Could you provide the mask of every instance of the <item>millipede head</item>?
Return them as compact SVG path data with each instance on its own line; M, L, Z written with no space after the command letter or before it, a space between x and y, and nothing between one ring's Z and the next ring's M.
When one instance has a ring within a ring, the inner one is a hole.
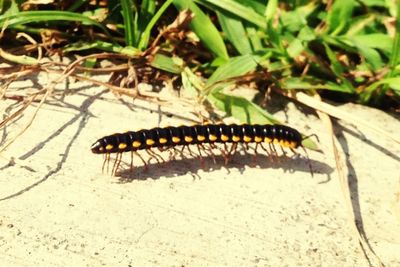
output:
M96 142L92 144L91 149L92 152L96 154L101 154L106 153L105 148L102 143L101 140L97 140Z

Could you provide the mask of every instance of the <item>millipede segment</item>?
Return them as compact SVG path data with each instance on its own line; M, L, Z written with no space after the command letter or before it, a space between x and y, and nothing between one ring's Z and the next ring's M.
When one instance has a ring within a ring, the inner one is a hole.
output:
M225 151L228 143L233 144L230 151L222 154L228 157L235 152L238 143L242 143L246 145L250 143L256 143L256 150L258 145L262 146L265 142L269 145L272 152L276 152L273 144L278 144L282 147L286 147L292 150L299 147L302 147L301 143L303 139L298 131L290 127L282 125L255 125L245 124L241 125L235 124L210 124L206 125L202 125L156 128L114 134L98 139L91 147L92 152L96 154L106 154L106 160L109 160L109 155L113 153L118 153L117 160L120 159L119 154L126 152L130 152L135 153L140 150L146 150L150 156L158 161L156 153L151 149L158 148L161 152L169 148L176 150L176 146L183 146L182 150L190 145L197 145L201 158L201 150L206 151L204 145L209 144L211 148L215 147L214 143L221 143L225 144ZM119 165L119 162L113 168L114 174ZM230 159L226 157L226 162ZM142 157L141 160L146 163ZM267 150L263 147L266 152Z

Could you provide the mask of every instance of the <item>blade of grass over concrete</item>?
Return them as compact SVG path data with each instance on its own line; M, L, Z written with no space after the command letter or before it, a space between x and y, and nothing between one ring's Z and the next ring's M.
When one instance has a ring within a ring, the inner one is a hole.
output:
M289 89L287 90L296 89L322 89L341 92L346 93L352 93L353 91L349 89L346 85L332 82L326 82L316 79L312 77L302 76L304 77L289 77L282 80L280 82L282 89Z
M219 57L225 60L229 58L227 50L222 38L219 32L208 16L191 0L174 0L173 2L176 7L181 11L187 9L194 13L194 17L190 24L191 28L200 39L205 46L217 57Z
M225 112L227 116L232 116L238 119L242 122L252 124L274 124L281 123L270 114L254 103L250 101L243 97L230 95L222 92L223 86L217 88L210 93L207 97L208 101L209 101L219 109Z
M231 78L243 75L251 71L255 70L259 57L252 55L237 56L239 57L230 58L229 61L220 66L206 82L206 87L209 87L218 82Z

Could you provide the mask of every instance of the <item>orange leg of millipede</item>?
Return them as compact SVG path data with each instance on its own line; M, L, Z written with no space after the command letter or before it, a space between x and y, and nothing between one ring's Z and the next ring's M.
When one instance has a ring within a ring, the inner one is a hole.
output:
M130 169L131 174L133 171L133 156L134 152L132 150L131 152L131 156Z
M138 156L140 158L144 165L145 171L149 170L148 169L148 164L147 163L140 154L136 151L131 151Z
M260 147L266 152L268 158L273 162L275 161L276 154L275 156L273 153L273 151L270 151L264 147L262 143L260 143Z
M115 175L120 165L122 158L122 153L117 153L114 164L113 165L112 171L111 174L112 176L116 176Z
M303 146L300 146L303 150L305 152L308 164L310 169L311 175L313 178L314 173L312 168L311 161L308 154L306 150Z
M209 143L209 147L210 155L213 159L214 164L216 164L216 160L213 149L218 149L218 147L213 143Z
M201 144L197 144L197 148L199 153L200 163L202 168L204 169L205 165L204 164L204 160L202 155L201 152L202 145Z
M147 150L146 148L146 153L151 157L148 159L148 163L150 163L151 159L154 158L157 162L158 163L165 162L165 160L159 155L153 151L149 148ZM160 160L161 158L161 162Z
M273 143L271 142L272 143L268 143L270 148L272 152L272 157L274 160L275 158L278 163L280 163L280 161L279 156L275 147Z
M186 147L188 151L190 156L194 158L196 158L200 155L196 155L190 148L190 146L186 145L188 146L184 146L184 149Z
M226 143L224 143L224 150L221 150L222 153L225 160L225 165L227 165L233 156L236 152L237 148L237 143L233 143L228 151Z
M252 157L252 166L256 166L257 160L256 162L257 156L258 154L257 149L260 143L256 143L254 150L254 153Z
M104 173L104 170L106 162L107 162L107 174L109 169L110 154L108 153L106 153L105 156L102 167L102 173Z

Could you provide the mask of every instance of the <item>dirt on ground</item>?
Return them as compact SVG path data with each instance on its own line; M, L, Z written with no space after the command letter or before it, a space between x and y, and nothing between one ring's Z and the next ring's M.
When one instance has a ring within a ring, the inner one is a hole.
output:
M216 164L209 156L202 165L198 159L190 157L159 163L153 160L147 171L138 157L134 157L135 170L130 171L130 153L125 154L117 176L102 173L103 156L90 153L90 147L97 139L110 134L160 126L190 124L197 118L190 108L177 102L169 106L126 98L118 99L102 87L78 84L82 90L51 100L41 108L29 129L0 155L0 261L2 266L263 266L377 266L377 259L368 252L366 257L352 228L349 214L355 217L358 228L370 247L386 266L400 266L400 145L367 129L339 121L334 124L348 179L351 201L346 198L338 178L329 136L321 122L313 112L290 103L285 103L286 109L273 115L305 134L317 133L322 153L308 151L315 176L311 176L308 160L300 149L301 157L271 159L260 153L254 166L251 155L239 152L226 167L221 157L216 157ZM397 137L400 130L399 118L381 111L352 104L337 107L359 117ZM24 128L34 113L38 103L33 103L16 122L2 129L2 145ZM0 102L4 118L13 111L14 100ZM20 83L12 86L30 87L35 85ZM163 157L168 158L168 152L162 152Z

